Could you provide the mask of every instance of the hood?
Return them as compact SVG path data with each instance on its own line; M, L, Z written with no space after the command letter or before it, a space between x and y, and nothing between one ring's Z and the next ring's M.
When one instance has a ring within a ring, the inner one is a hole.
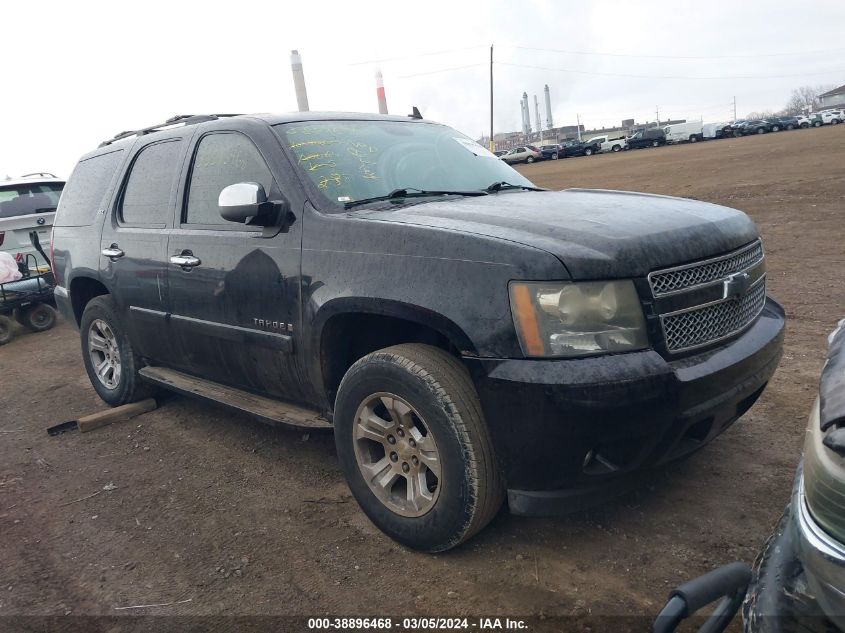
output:
M706 258L733 250L757 238L758 234L754 223L743 212L709 203L681 198L619 191L571 189L557 192L505 192L488 196L429 202L390 210L368 211L359 216L367 219L427 226L476 234L515 242L544 250L556 256L566 267L573 279L600 279L644 276L652 270Z

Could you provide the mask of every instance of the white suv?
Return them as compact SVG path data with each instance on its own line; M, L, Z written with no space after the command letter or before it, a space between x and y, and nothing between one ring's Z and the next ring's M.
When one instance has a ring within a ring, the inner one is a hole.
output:
M831 124L835 125L841 123L845 119L843 116L843 111L839 110L826 110L818 113L822 118L823 124Z
M0 251L6 251L13 255L17 261L39 266L46 264L31 243L30 232L37 231L40 243L49 244L51 228L61 193L65 182L49 173L36 173L23 176L17 179L0 180ZM27 258L28 253L35 257Z

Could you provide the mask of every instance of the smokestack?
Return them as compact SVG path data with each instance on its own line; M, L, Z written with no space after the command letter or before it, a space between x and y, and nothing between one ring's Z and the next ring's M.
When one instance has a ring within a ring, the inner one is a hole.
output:
M545 85L544 90L545 102L545 106L547 115L546 120L547 128L550 129L554 128L552 114L550 97L550 93L548 85Z
M537 130L540 135L540 139L542 140L542 128L540 116L539 104L538 99L536 93L534 96L535 113Z
M298 108L300 112L305 112L309 111L309 107L303 69L301 57L297 50L291 50L291 65L297 102Z
M378 108L379 114L388 114L384 85L383 84L383 78L381 69L377 69L375 74L377 91Z
M523 102L523 124L526 135L531 133L530 113L530 109L528 97L525 91L522 98Z

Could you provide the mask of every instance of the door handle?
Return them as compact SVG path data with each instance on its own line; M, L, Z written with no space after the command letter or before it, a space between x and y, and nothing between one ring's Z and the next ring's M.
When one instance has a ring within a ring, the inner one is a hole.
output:
M123 257L125 254L123 250L119 248L117 244L111 244L109 248L102 249L101 254L105 256L114 261L118 258Z
M184 269L189 269L201 265L201 260L188 251L184 251L180 255L170 256L170 262L183 268Z

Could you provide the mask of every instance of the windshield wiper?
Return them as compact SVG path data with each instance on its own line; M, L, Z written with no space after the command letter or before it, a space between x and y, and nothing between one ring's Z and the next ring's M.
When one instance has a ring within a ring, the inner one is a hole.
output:
M519 189L533 191L546 191L546 189L534 187L533 186L517 185L512 184L505 181L498 181L500 182L495 182L488 186L484 191L488 193L496 193L503 190Z
M361 205L375 202L397 200L408 198L454 195L457 196L481 196L486 195L490 192L484 191L462 191L440 190L423 190L410 187L392 190L388 195L378 196L347 202L343 206L346 209Z

